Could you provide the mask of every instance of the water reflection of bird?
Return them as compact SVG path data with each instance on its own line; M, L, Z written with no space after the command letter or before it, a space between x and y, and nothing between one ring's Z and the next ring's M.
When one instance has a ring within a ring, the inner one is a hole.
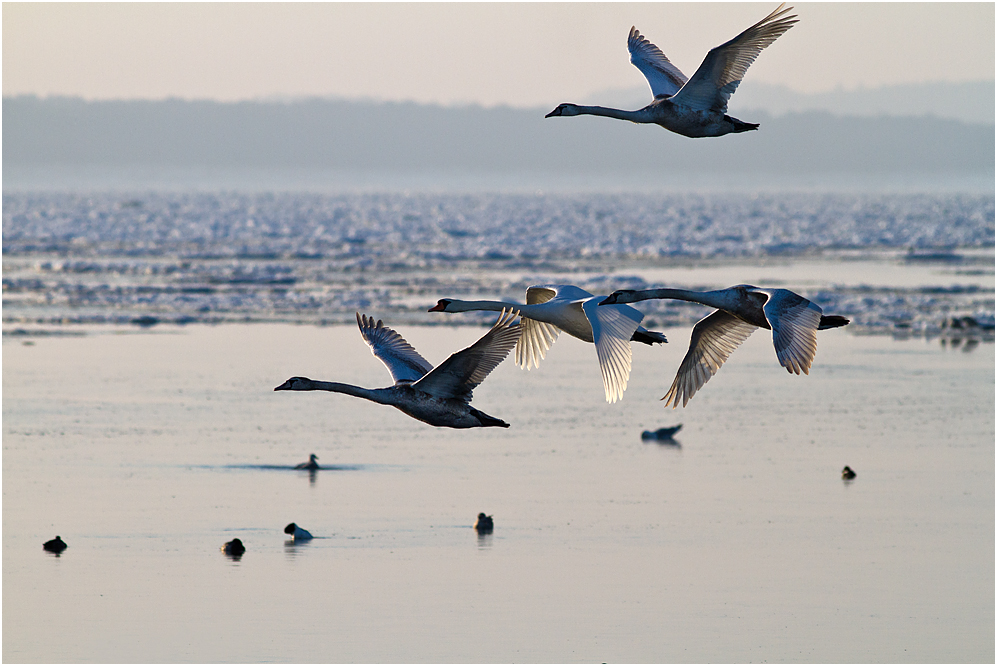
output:
M295 541L300 541L309 540L313 538L312 534L296 525L296 524L292 522L285 527L284 533L291 535Z
M850 467L846 465L842 471L842 479L846 480L850 480L854 479L857 475L855 471L853 471Z
M673 440L674 435L682 428L682 424L671 427L664 427L654 431L643 431L641 435L641 440L655 440L660 441Z
M646 39L632 26L627 43L632 63L643 73L650 86L654 99L647 107L633 111L596 106L561 104L545 117L591 115L627 120L635 123L654 124L687 137L712 137L758 129L758 124L747 123L726 115L728 99L736 90L747 70L763 49L776 40L797 22L795 15L785 16L792 8L784 9L784 3L768 16L729 41L711 50L690 80L671 62L659 48Z
M231 556L236 559L240 557L245 553L246 549L240 539L236 538L231 541L226 543L225 543L222 549L226 555Z
M697 323L693 330L689 349L664 400L675 408L681 402L684 407L692 397L719 369L733 351L757 328L771 329L778 360L790 373L808 374L816 352L816 331L847 325L850 321L843 316L824 316L820 307L792 291L781 289L762 289L748 285L739 285L725 289L705 292L676 289L622 290L614 292L600 304L630 303L652 299L672 299L695 302L718 309Z
M368 389L341 383L317 381L302 377L293 377L274 389L301 391L321 390L345 394L392 406L420 421L439 427L466 428L495 426L509 427L508 423L488 415L470 406L473 391L508 354L520 336L520 325L511 323L519 313L503 311L495 325L473 345L452 355L435 369L400 335L382 323L357 313L357 321L362 335L376 357L386 366L395 382L390 388Z
M308 462L299 464L294 467L294 469L307 470L319 470L319 465L317 462L317 456L314 454L310 454L310 458Z
M508 307L518 309L522 317L522 335L516 346L516 364L523 368L537 367L557 337L561 330L578 339L595 344L603 380L607 403L621 399L626 388L631 368L632 353L630 340L649 344L668 342L662 333L649 331L639 326L644 314L624 305L609 309L596 307L601 298L572 285L542 285L528 287L525 305L499 301L463 301L455 299L441 299L429 312L498 311Z
M43 544L43 549L46 551L57 554L57 555L63 552L68 546L61 538L58 534L54 539L48 541Z
M480 534L488 534L492 532L494 528L493 518L483 513L478 514L477 520L473 528Z

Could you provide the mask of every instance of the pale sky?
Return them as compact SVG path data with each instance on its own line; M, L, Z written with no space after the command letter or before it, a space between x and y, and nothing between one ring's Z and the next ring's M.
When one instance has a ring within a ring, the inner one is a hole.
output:
M301 3L292 4L2 3L3 94L71 95L92 99L161 99L169 97L230 101L275 97L328 96L450 104L472 103L524 107L548 106L565 101L593 103L592 92L646 86L640 72L630 64L625 41L633 24L690 77L708 51L769 14L779 3ZM795 3L800 22L761 53L743 80L785 85L801 93L922 82L994 80L995 14L994 3Z

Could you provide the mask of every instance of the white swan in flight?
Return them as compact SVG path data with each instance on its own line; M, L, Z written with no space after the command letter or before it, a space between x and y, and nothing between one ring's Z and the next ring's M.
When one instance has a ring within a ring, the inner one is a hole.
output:
M711 50L691 78L687 78L664 54L659 48L646 39L632 26L627 43L632 63L645 75L655 99L647 106L634 112L605 107L562 104L544 117L561 116L593 115L659 125L671 131L689 137L712 137L758 129L758 124L747 123L726 115L728 100L761 50L773 42L797 22L796 15L784 16L794 8L783 9L786 4L781 4L775 11L731 40Z
M390 388L368 389L341 383L317 381L302 377L293 377L274 389L301 391L321 390L345 394L392 406L418 420L433 426L457 428L489 427L509 427L508 423L488 415L470 406L472 392L507 355L520 337L520 325L512 323L519 313L502 311L497 323L473 345L452 355L435 369L401 336L381 322L357 313L357 321L362 335L374 354L387 368L395 383Z
M561 330L585 342L595 343L604 385L606 400L611 404L621 399L627 386L632 360L631 340L650 344L667 342L665 336L639 326L643 316L639 311L624 305L612 308L597 307L602 298L572 285L540 285L527 288L527 305L498 301L463 301L455 299L441 299L429 312L499 311L505 309L517 309L521 315L522 334L516 346L516 363L522 368L538 367Z
M771 329L778 360L790 373L808 374L816 352L816 331L848 325L849 319L836 315L824 316L820 307L792 291L781 289L761 289L748 285L740 285L721 290L700 292L679 289L619 290L607 297L600 305L637 302L652 299L672 299L695 302L718 309L697 323L693 330L689 349L668 392L662 399L676 408L680 401L684 407L692 397L719 369L733 351L757 328Z

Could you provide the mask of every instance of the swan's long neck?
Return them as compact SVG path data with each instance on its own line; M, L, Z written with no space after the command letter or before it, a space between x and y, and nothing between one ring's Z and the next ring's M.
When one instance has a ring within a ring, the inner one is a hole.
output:
M738 303L735 295L728 289L713 291L703 292L680 289L662 288L629 292L621 295L617 303L629 303L652 299L669 299L693 302L728 311L737 310Z
M312 380L301 388L292 389L305 391L320 390L346 394L352 396L369 400L381 404L391 404L386 398L385 389L370 389L343 383L331 382Z
M572 109L574 112L565 113L564 115L591 115L600 116L629 121L637 123L648 123L653 122L643 110L631 111L607 107L593 106L573 105Z
M451 312L486 311L500 311L504 309L524 310L524 306L519 304L497 301L464 301L451 299L446 311Z

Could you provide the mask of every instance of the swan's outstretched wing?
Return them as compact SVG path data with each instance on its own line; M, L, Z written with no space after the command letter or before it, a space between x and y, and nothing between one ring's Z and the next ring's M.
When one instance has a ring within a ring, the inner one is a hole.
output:
M530 366L537 367L560 333L560 329L555 325L522 317L520 323L522 330L521 336L516 346L515 361L518 367L530 370ZM558 295L557 286L532 286L527 289L527 304L533 305L548 302Z
M387 368L395 383L417 381L433 369L432 365L427 361L401 336L393 330L383 325L381 320L376 321L358 312L356 316L361 335L370 347L373 353Z
M681 364L668 393L661 399L676 408L680 401L684 407L693 396L719 369L732 353L757 327L722 310L718 310L697 323L693 330L689 349Z
M792 7L784 9L784 3L768 16L726 43L711 50L693 76L672 98L673 103L700 110L726 113L729 97L733 94L741 80L762 49L768 46L797 22L796 15L784 16Z
M519 315L518 311L509 311L503 310L497 322L486 334L470 347L455 353L413 385L413 387L439 398L455 398L470 402L473 389L478 386L499 363L504 360L519 339L521 331L519 325L510 323Z
M628 39L628 46L631 62L643 73L649 84L654 97L674 95L685 85L688 79L676 66L672 64L662 51L643 36L632 26Z
M527 304L538 304L547 302L556 298L563 301L575 301L590 298L594 295L574 285L537 285L527 288Z
M632 365L632 350L629 342L643 317L642 313L626 305L616 305L598 306L603 297L594 297L582 302L582 308L591 325L604 385L607 402L613 403L622 398L627 385Z
M763 307L763 311L772 329L774 346L780 363L788 372L798 374L808 374L816 353L817 339L816 334L820 323L822 312L820 307L792 291L781 289L764 290L758 289L759 292L767 294L769 298Z

